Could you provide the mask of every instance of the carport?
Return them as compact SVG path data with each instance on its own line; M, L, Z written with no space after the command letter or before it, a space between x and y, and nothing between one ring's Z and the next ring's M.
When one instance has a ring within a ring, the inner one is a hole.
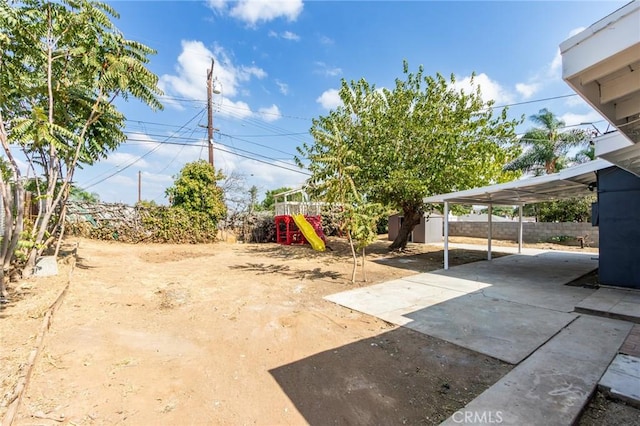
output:
M522 209L523 205L589 195L593 192L597 185L597 171L613 166L609 161L599 159L566 169L557 173L500 184L428 197L423 200L428 204L444 204L444 270L449 269L449 204L488 205L487 259L492 260L492 206L519 206L518 247L518 253L522 253Z

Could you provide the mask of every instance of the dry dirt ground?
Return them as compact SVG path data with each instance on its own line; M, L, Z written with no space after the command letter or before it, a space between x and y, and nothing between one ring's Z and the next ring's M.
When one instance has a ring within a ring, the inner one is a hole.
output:
M405 253L388 253L383 239L372 245L366 266L369 282L350 283L351 257L344 240L331 239L332 251L317 253L307 246L280 246L275 244L133 245L70 238L66 245L78 244L77 254L59 262L60 273L54 277L32 278L10 286L10 303L0 309L0 419L17 406L14 425L91 424L232 424L296 425L303 424L438 424L510 371L512 366L434 338L425 336L327 302L322 296L442 267L442 251L432 246L412 244ZM45 335L29 381L19 405L16 392L29 372L28 361L40 337L47 310L67 285L67 289ZM450 253L451 265L482 259L485 252L454 250Z

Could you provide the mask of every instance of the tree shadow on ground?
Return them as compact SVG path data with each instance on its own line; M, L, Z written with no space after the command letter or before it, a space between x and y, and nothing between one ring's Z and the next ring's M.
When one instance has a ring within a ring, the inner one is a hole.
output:
M75 267L85 270L93 269L96 267L94 266L89 265L87 259L76 255L76 260Z
M401 269L409 270L421 273L428 272L444 268L444 250L411 255L384 257L371 260L372 262ZM486 251L478 250L456 249L451 249L449 252L449 267L485 260L488 257ZM492 257L496 258L508 255L508 253L492 252Z
M399 328L375 336L322 352L289 364L272 369L270 373L310 425L339 424L439 424L506 374L512 367L498 360L404 328Z
M341 278L341 274L336 272L328 271L324 271L320 268L308 269L293 269L286 265L282 265L258 263L245 263L247 264L229 266L230 269L254 272L258 275L273 274L278 274L287 276L293 279L299 279L302 277L314 280L315 279L323 279L328 278L333 279L337 279Z
M403 251L389 251L390 242L382 237L366 248L366 261L421 273L444 268L444 250L438 246L414 243L409 243ZM328 264L343 262L352 262L352 252L347 240L342 238L330 237L326 245L332 249L323 252L315 251L308 245L283 245L274 243L248 244L243 247L243 251L248 255L259 255L281 260L306 260ZM454 266L486 259L487 253L483 250L451 249L449 253L449 265ZM492 256L496 258L509 254L493 251ZM361 263L361 254L357 253L358 262Z

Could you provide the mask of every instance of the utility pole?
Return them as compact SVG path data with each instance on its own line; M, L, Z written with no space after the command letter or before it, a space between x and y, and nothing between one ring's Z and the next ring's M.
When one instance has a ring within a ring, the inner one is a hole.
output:
M211 67L208 71L207 76L207 93L208 115L208 157L210 165L214 167L213 139L213 107L212 103L213 93L213 74L214 60L212 57L211 62Z
M138 174L138 203L142 202L141 201L141 171L139 171Z

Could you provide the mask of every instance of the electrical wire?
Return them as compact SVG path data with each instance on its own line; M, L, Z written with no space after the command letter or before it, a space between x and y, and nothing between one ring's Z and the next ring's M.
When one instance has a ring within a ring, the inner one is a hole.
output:
M216 150L217 150L260 162L262 163L292 171L298 172L309 175L308 173L295 169L287 168L291 164L284 160L270 157L246 150L241 149L236 147L232 147L224 143L217 142ZM207 144L188 143L178 142L171 142L165 141L160 143L163 145L172 145L196 147L206 147ZM221 146L245 153L249 155L242 155L235 152L218 147ZM133 138L132 140L147 143L159 143L146 140ZM266 160L270 160L274 162L278 162L287 165L286 167L278 164L271 163ZM250 155L261 157L265 159L264 161L257 158L249 156Z
M86 190L109 179L114 176L122 172L146 157L159 149L162 145L162 143L157 143L157 145L149 151L141 156L130 162L123 167L119 169L105 177L85 186L81 189ZM182 127L185 127L194 120L203 112L201 110L184 124ZM100 176L105 175L103 174L93 178L93 179L88 182L91 182L96 179ZM170 136L163 142L166 142L175 136ZM114 167L117 168L121 167L123 165L119 165Z

